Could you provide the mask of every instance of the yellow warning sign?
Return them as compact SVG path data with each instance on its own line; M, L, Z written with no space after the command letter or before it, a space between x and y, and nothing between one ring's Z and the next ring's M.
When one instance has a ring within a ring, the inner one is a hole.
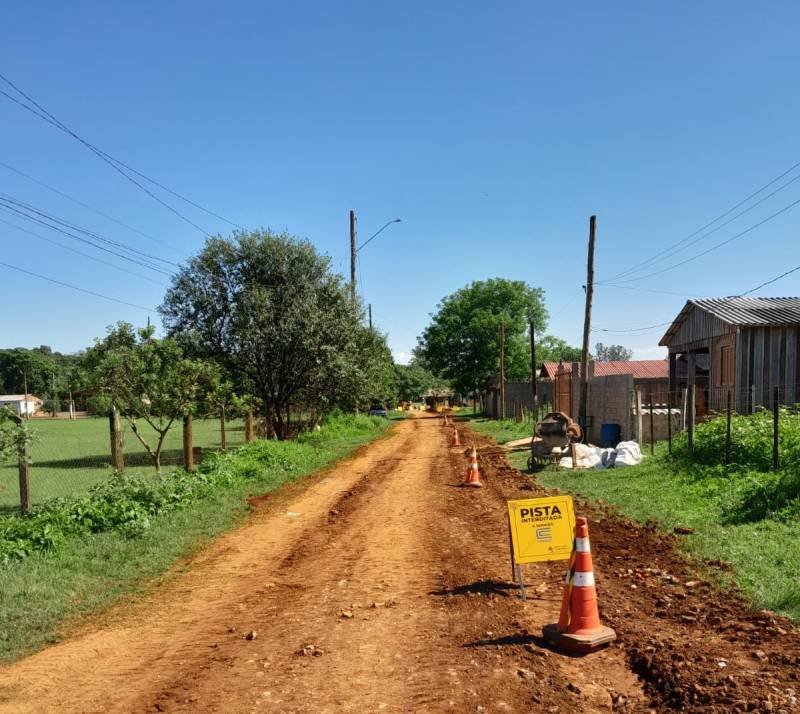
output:
M543 561L568 559L572 553L575 523L573 504L571 496L557 496L553 497L508 501L508 509L514 560L517 564Z

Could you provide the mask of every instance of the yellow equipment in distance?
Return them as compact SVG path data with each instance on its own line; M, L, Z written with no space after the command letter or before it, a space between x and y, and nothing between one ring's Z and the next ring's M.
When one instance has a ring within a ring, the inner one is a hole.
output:
M517 564L568 559L572 553L575 527L575 517L571 496L555 496L542 498L518 500L507 502L514 560Z

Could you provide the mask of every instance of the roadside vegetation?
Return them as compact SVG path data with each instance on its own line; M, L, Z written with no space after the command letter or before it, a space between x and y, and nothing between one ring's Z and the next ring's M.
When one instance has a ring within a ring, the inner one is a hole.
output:
M544 485L613 505L623 514L641 522L655 520L662 529L670 533L677 525L694 529L694 534L680 536L680 546L693 555L731 564L731 580L749 596L756 607L769 609L800 620L800 481L800 416L784 411L780 415L780 471L771 472L772 416L768 412L732 418L732 444L730 465L725 465L725 420L720 417L697 426L695 452L690 455L685 433L675 439L671 456L665 444L658 444L654 458L646 455L642 466L620 469L573 471L549 467L537 473L537 479ZM502 442L530 434L529 429L510 420L475 419L470 426ZM526 469L527 453L512 454L512 463L519 468Z
M150 579L171 567L176 560L195 551L224 530L239 522L247 512L246 497L269 492L285 483L320 469L385 432L391 420L335 413L327 417L319 430L306 432L290 442L259 440L230 453L211 454L195 472L174 471L161 478L120 476L98 485L85 497L55 500L22 519L11 515L0 520L0 623L0 659L10 660L56 640L65 623L110 604L124 595L143 591Z

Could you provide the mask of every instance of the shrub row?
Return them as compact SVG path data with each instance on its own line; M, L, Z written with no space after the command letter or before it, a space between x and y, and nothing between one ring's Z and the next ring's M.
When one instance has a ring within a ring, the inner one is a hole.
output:
M130 475L116 476L96 486L84 497L53 500L35 509L26 517L8 516L0 519L0 564L24 558L35 552L52 550L68 539L114 530L128 537L136 537L150 527L152 519L200 499L219 489L226 489L249 480L263 479L267 475L276 479L288 473L299 473L313 467L316 449L327 440L347 434L355 436L382 428L384 424L368 417L336 414L327 420L321 431L305 433L294 442L256 441L231 453L210 453L194 472L177 470L161 478Z

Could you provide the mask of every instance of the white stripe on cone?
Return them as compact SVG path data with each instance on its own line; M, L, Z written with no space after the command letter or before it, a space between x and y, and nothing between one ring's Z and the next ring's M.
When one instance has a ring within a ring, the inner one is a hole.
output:
M575 548L576 552L591 552L590 547L590 542L588 538L575 538Z
M574 587L593 587L595 583L593 572L575 572L573 576L572 583Z

